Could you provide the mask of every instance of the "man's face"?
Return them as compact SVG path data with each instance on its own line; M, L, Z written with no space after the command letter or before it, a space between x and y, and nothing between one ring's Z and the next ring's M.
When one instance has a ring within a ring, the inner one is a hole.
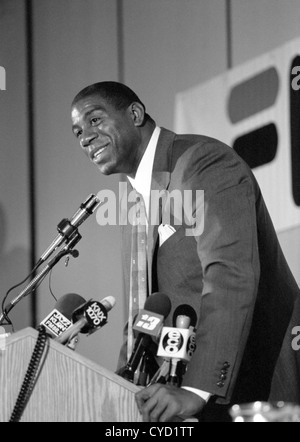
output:
M138 157L138 150L140 142L140 138L139 131L134 122L134 113L131 105L126 110L116 110L113 105L109 104L99 94L94 94L77 101L72 108L72 124L74 134L78 139L81 147L90 160L96 165L103 174L108 175L114 173L123 173L134 176L136 170Z

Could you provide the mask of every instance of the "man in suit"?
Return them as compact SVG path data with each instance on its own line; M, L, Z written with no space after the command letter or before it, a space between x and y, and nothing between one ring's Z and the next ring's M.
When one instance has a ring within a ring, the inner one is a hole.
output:
M186 371L181 388L167 385L155 384L140 391L135 398L145 421L168 421L177 416L184 418L196 415L203 421L218 421L229 420L228 409L232 404L268 399L273 371L290 318L295 297L299 294L299 289L287 265L258 185L250 169L232 149L217 140L200 135L179 135L159 127L146 112L144 105L132 90L117 82L102 82L86 87L74 99L72 105L73 131L85 153L102 174L120 173L127 176L131 186L143 195L148 216L147 248L148 258L148 293L158 291L167 294L173 307L164 325L172 325L173 312L180 304L189 304L197 313L196 349ZM197 199L191 200L189 217L185 205L178 209L178 203L154 207L151 197L156 190L170 194L175 191L184 196L186 190L194 195L200 191L204 191L204 207L198 207ZM123 226L123 255L125 286L125 295L129 295L131 251L131 225ZM159 240L159 226L163 229L166 218L173 233L163 244ZM120 354L120 366L126 362L126 344ZM180 209L184 216L178 221Z

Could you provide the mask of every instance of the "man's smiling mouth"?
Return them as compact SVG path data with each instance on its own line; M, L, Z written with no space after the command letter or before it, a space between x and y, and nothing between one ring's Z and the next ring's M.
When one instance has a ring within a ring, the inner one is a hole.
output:
M93 153L91 158L93 162L97 162L101 157L102 152L109 146L107 145L98 149Z

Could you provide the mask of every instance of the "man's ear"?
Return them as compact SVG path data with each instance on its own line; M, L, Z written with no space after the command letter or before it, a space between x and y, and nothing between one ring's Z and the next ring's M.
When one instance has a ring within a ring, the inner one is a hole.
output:
M145 114L144 106L137 102L133 102L130 106L130 109L131 115L135 125L137 126L141 126L144 122Z

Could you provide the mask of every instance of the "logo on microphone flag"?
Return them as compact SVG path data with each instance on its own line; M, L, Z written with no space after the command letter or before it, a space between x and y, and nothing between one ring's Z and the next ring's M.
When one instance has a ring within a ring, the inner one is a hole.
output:
M159 335L161 330L164 318L163 316L157 313L146 311L148 310L141 310L138 315L134 325L133 328L136 331L141 333L145 333L150 335L156 337Z
M72 324L73 323L56 309L54 309L41 323L50 333L56 337L60 336L60 335L68 329Z
M89 301L88 306L85 311L86 315L86 318L91 326L94 328L98 328L104 326L107 322L107 311L105 307L99 302L95 301Z
M178 328L170 327L164 327L162 331L161 337L158 350L157 355L164 358L177 358L187 362L191 360L196 347L195 336L195 332L189 329Z

